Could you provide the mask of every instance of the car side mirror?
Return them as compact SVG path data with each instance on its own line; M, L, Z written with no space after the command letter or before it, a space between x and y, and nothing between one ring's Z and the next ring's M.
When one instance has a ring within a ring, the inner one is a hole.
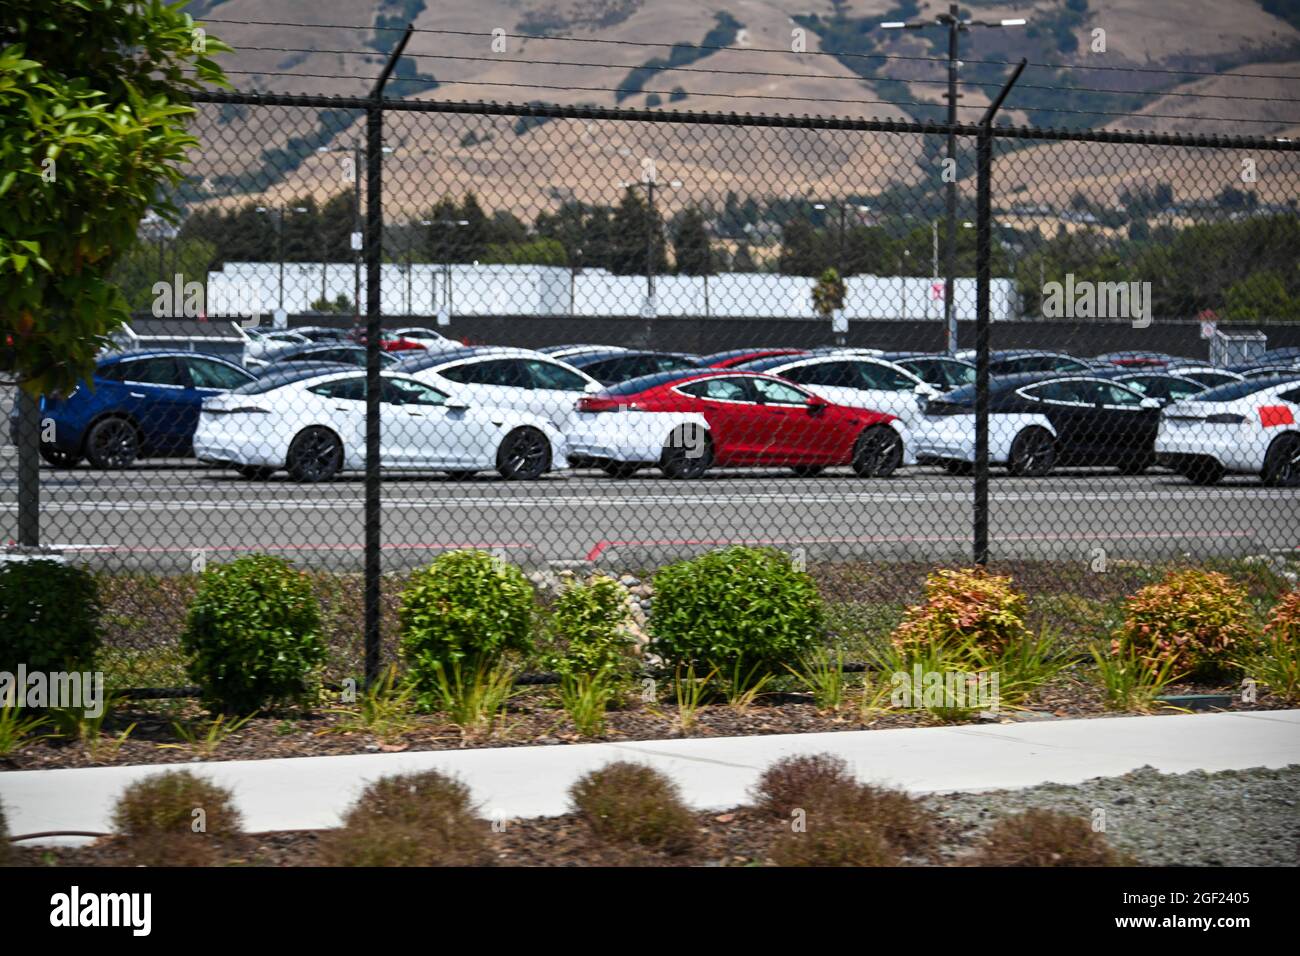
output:
M823 413L830 403L818 396L811 396L808 401L807 406L809 415L815 416Z
M1147 397L1142 399L1140 404L1142 408L1149 409L1156 409L1160 408L1164 405L1159 399L1152 397Z

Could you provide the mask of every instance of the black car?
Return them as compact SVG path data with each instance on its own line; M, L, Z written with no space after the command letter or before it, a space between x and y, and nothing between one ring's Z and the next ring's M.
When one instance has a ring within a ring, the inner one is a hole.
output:
M975 378L975 365L971 362L966 361L944 354L917 352L886 352L877 357L890 361L915 375L927 383L943 391L948 391L974 383Z
M1056 434L1052 439L1040 426L1041 444L1032 455L1011 456L1021 462L1012 469L1017 475L1040 476L1059 466L1115 466L1124 474L1138 474L1155 463L1154 444L1160 417L1159 402L1104 376L1095 374L1063 376L1055 373L1032 373L991 379L989 388L990 406L990 430L1013 431L1019 429L1012 418L999 423L999 417L1031 414L1045 416ZM926 415L970 414L975 404L975 388L973 384L927 402ZM1032 433L1035 429L1024 428L1021 433Z
M1103 366L1112 366L1130 369L1158 369L1179 363L1187 363L1188 359L1161 352L1141 350L1127 350L1102 354L1094 357L1093 362Z
M1169 371L1133 369L1102 370L1091 374L1098 378L1103 378L1122 384L1146 397L1158 400L1162 406L1194 396L1206 390L1209 386L1201 381Z
M1095 367L1091 362L1062 353L1040 350L1019 349L1015 350L994 351L990 355L990 375L1006 376L1037 372L1080 373L1092 371Z
M659 372L680 370L698 367L699 357L685 353L625 350L598 352L589 352L568 356L564 360L567 364L580 369L603 385L612 385L634 378Z

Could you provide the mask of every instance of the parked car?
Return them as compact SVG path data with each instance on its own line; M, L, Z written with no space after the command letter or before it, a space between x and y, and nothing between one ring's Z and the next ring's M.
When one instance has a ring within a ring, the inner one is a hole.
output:
M1188 359L1161 352L1137 350L1129 350L1105 353L1094 357L1093 362L1101 366L1114 366L1132 369L1157 369L1180 363L1186 363Z
M1265 365L1263 366L1249 366L1238 371L1244 380L1266 380L1274 377L1288 375L1296 372L1300 366L1280 365Z
M256 328L245 329L236 325L244 339L243 363L246 367L250 361L262 359L267 353L276 351L290 347L311 344L311 339L291 330L264 330Z
M1092 373L1097 377L1109 379L1134 390L1146 397L1156 399L1163 406L1195 395L1206 390L1208 386L1194 379L1173 372L1154 369L1145 370L1139 369L1117 369Z
M511 409L541 416L561 432L566 431L574 416L576 399L584 393L599 391L602 386L587 374L549 356L532 350L489 347L474 347L442 353L428 353L403 360L396 369L438 389L479 405Z
M1008 376L1036 372L1081 373L1093 370L1094 366L1088 361L1057 352L1027 349L991 351L989 366L991 375Z
M1164 409L1154 447L1158 461L1197 484L1215 484L1228 473L1257 474L1265 485L1300 488L1300 369L1288 374L1222 385Z
M1207 387L1214 387L1231 382L1244 380L1244 375L1204 364L1188 363L1186 364L1171 364L1165 367L1164 372L1199 382Z
M1116 466L1125 474L1137 474L1154 464L1154 441L1159 419L1159 400L1097 375L1062 376L1051 373L1033 373L992 379L989 388L989 428L990 462L1006 465L1012 475L1041 477L1059 466ZM923 421L912 433L917 461L938 463L955 472L967 471L975 460L975 386L967 386L927 402Z
M688 413L704 417L705 431L684 427L654 455L630 464L658 464L665 477L698 479L712 467L790 467L800 476L814 476L830 466L849 465L862 477L887 477L902 463L904 443L890 415L835 404L776 376L733 370L679 370L633 379L578 400L578 410L581 415L612 413ZM592 450L581 437L580 426L571 433L571 449L586 455Z
M940 390L895 364L873 356L828 354L819 356L785 356L761 359L743 364L737 368L780 376L834 403L881 412L897 418L905 432L914 428L922 416L924 399L940 395ZM905 450L905 463L912 463L912 450L909 445Z
M973 363L942 354L914 352L886 352L880 354L880 358L893 363L941 391L947 391L974 383L975 379L975 367Z
M381 330L380 347L384 352L406 352L415 350L424 351L425 347L424 343L413 339L409 339L399 335L395 332L387 330ZM348 337L350 341L363 347L367 344L367 333L363 327L353 328Z
M730 368L749 362L764 358L807 354L805 350L785 348L768 349L736 349L702 356L699 361L700 367L711 368Z
M189 455L202 400L252 381L254 376L242 367L218 357L180 350L150 350L107 355L98 361L90 383L80 382L66 395L47 394L39 399L41 419L52 423L52 440L40 443L41 457L56 467L74 467L84 458L97 469L126 469L139 458ZM17 432L17 404L10 412L11 439Z
M630 379L663 371L672 371L698 367L699 357L685 353L641 351L623 349L615 351L585 352L565 357L566 364L582 371L604 385L609 385Z
M260 375L269 369L288 364L307 362L320 362L350 364L359 367L366 367L366 347L347 342L336 343L315 343L299 346L291 346L268 353L259 359L250 360L248 367ZM385 364L392 364L398 360L392 353L381 352L380 359Z
M422 327L406 327L392 330L389 334L394 338L407 340L418 344L427 349L438 350L449 350L463 348L463 342L447 338L435 330Z
M621 346L586 344L562 344L543 347L537 350L556 359L565 359L580 354L590 352L600 352L621 351L626 350Z
M366 378L352 367L324 372L311 368L285 370L204 402L193 444L198 460L233 468L249 479L264 479L284 468L295 481L323 482L346 470L365 468ZM567 467L564 438L545 418L514 410L487 407L458 398L407 376L386 371L381 374L381 465L387 469L445 470L456 477L467 477L480 470L493 469L508 480L532 480L551 470Z

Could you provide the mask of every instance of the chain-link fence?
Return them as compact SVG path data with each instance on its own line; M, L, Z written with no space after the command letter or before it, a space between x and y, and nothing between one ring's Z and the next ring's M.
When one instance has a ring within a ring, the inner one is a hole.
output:
M666 561L732 542L786 548L813 569L849 619L868 591L906 600L923 565L978 560L1105 572L1109 561L1244 557L1295 549L1300 541L1300 218L1300 153L1288 142L991 131L989 190L979 202L974 127L960 127L955 162L945 156L947 127L891 122L665 114L611 110L206 94L178 222L148 222L118 276L139 317L76 392L40 399L40 484L19 489L17 449L4 447L5 536L33 544L19 513L39 511L39 541L100 572L116 686L184 684L176 641L197 570L247 551L285 555L312 572L325 605L338 676L376 667L393 635L392 610L403 574L449 548L489 549L545 578L563 569L597 566L641 577ZM958 183L951 247L945 190ZM977 348L983 271L985 348ZM985 442L976 411L987 401Z

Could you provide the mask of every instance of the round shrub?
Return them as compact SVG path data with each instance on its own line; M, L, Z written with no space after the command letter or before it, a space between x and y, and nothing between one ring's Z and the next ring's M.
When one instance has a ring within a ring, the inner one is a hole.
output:
M1300 645L1300 586L1283 595L1272 610L1265 628L1265 635L1270 642Z
M1112 848L1102 834L1094 831L1086 820L1055 811L1032 809L999 820L990 827L985 836L979 854L972 862L979 866L1058 867L1120 866L1133 863Z
M619 581L597 573L585 582L574 580L563 589L552 606L548 631L556 648L545 658L547 667L566 677L589 676L604 673L615 679L631 677L636 665L633 653L635 641L629 626L632 619L629 592Z
M533 588L519 569L483 551L464 550L442 554L426 568L413 572L401 597L399 613L401 652L421 704L427 707L439 700L439 677L446 671L473 673L492 669L507 651L528 651L534 603Z
M279 557L252 554L202 572L180 641L191 659L187 669L190 677L200 687L204 701L229 713L248 713L284 701L301 701L311 694L315 673L326 658L319 608L308 577Z
M725 678L739 677L743 683L755 680L764 673L784 673L784 665L797 663L815 644L823 625L823 605L814 583L809 574L794 567L788 556L775 549L734 546L661 568L654 576L654 598L649 625L652 640L649 648L670 666L700 665L717 668Z
M218 861L220 842L242 834L242 816L234 804L232 793L184 769L151 776L128 786L114 808L112 819L114 831L125 839L127 852L135 863L148 866L209 866Z
M20 663L30 671L68 671L92 669L101 641L99 626L100 608L95 578L82 568L47 559L8 561L0 565L0 670L15 674Z
M893 645L901 652L922 652L932 648L968 645L980 654L996 656L1028 635L1024 620L1028 609L1026 597L1014 589L1010 577L994 575L979 567L957 570L939 569L928 575L924 586L925 602L909 607L892 637Z
M580 778L569 790L573 810L582 815L598 838L611 843L641 847L677 854L687 852L698 842L699 834L694 815L684 803L677 785L661 773L645 765L622 761L609 764Z
M900 864L898 855L881 834L870 826L847 815L831 814L815 818L810 816L806 829L785 831L774 841L769 854L772 862L781 867L873 867L896 866Z
M1125 620L1111 648L1117 654L1131 648L1144 658L1156 662L1172 662L1175 671L1198 675L1212 675L1226 669L1234 652L1253 643L1254 632L1248 595L1223 573L1191 569L1172 571L1161 581L1144 587L1125 601Z
M420 773L385 777L369 785L344 817L343 826L322 839L322 856L330 865L368 867L482 866L495 862L487 840L488 824L476 814L467 785L434 770Z

